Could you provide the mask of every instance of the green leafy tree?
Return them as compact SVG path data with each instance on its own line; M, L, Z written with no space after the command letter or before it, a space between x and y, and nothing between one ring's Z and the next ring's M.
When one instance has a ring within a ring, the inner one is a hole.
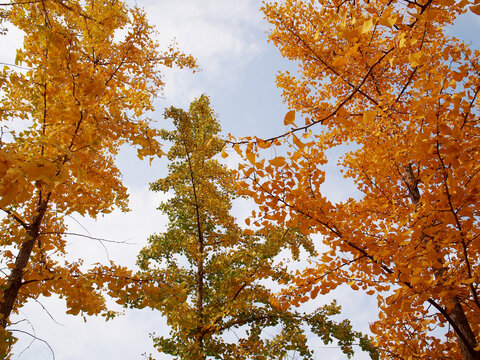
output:
M276 302L270 284L286 283L290 277L287 266L275 264L275 257L287 246L298 260L300 247L314 254L310 239L295 229L274 228L267 232L244 230L238 226L230 212L235 193L236 175L215 159L225 144L217 137L220 127L210 106L208 97L204 95L192 103L188 112L172 107L165 112L165 117L173 119L175 130L162 132L160 137L172 143L168 156L169 161L169 175L151 184L152 191L172 192L173 196L158 208L168 215L170 222L166 232L149 237L149 246L141 250L138 263L141 269L137 279L123 295L126 303L133 307L148 307L157 309L165 315L171 328L170 337L153 337L155 346L162 352L184 359L220 358L225 359L251 359L285 358L292 350L304 358L312 358L303 324L307 326L326 343L336 338L346 354L351 355L354 342L360 340L363 348L375 356L375 351L364 336L353 331L348 320L336 324L328 318L339 313L339 307L334 304L318 309L315 313L307 315L288 310ZM238 332L236 340L230 343L224 335L230 331ZM274 329L276 336L265 336L264 329Z

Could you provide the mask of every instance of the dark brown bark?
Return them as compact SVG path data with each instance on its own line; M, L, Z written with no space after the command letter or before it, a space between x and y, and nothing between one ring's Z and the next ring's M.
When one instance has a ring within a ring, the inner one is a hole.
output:
M412 168L412 164L408 164L410 165L404 167L406 173L405 177L405 181L408 189L408 194L414 204L418 204L421 195L418 186L418 180L414 174Z
M194 175L194 172L188 148L185 143L185 148L189 169L193 192L195 210L197 226L198 244L198 254L196 278L196 300L197 316L199 323L197 330L196 339L197 347L199 352L197 359L201 360L205 359L203 339L204 338L203 319L203 301L204 293L203 295L204 281L204 263L203 259L204 253L204 238L200 213L200 205L197 193L197 186Z
M47 208L50 195L50 193L45 200L40 202L37 210L37 214L34 218L32 223L28 225L22 222L22 226L27 230L27 235L25 240L21 246L15 262L15 265L8 278L7 287L2 293L2 297L0 305L0 327L4 329L7 327L12 310L13 311L16 300L17 300L19 291L21 287L25 269L27 266L35 244L38 238L40 226Z
M480 360L480 351L475 351L474 349L477 345L476 339L474 334L466 317L463 309L459 301L456 298L454 307L450 314L451 319L456 324L458 328L461 332L463 336L461 336L457 333L458 342L460 346L463 357L466 360Z
M15 262L15 266L11 272L8 281L8 287L3 292L2 297L2 301L0 305L0 313L2 317L0 320L0 325L4 330L8 323L9 317L12 311L20 289L22 284L23 275L34 246L36 240L38 236L38 227L30 232L27 240L22 245Z
M204 279L203 258L203 245L204 244L200 243L201 250L200 257L197 264L196 289L196 298L197 314L200 323L197 330L197 339L196 339L199 352L198 357L199 360L205 360L203 339L204 335L203 322L203 283Z

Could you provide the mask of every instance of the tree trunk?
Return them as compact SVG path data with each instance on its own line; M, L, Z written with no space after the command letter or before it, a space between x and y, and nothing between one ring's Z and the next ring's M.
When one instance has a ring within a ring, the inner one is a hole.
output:
M456 333L463 357L466 360L480 360L480 351L475 351L474 349L477 345L476 341L475 336L466 317L462 307L458 299L455 299L455 304L450 316L457 326L463 335L463 339L458 333Z
M202 227L202 223L200 213L200 205L197 193L197 187L194 175L194 172L189 152L188 146L185 145L185 150L188 163L194 199L195 210L198 240L198 254L196 280L196 305L198 322L196 338L196 343L198 351L198 355L197 359L201 360L205 359L203 339L204 337L203 309L204 285L204 239Z
M0 305L0 316L1 314L0 324L1 328L5 329L8 323L9 317L12 311L20 289L22 282L25 266L26 268L36 240L38 236L38 225L36 228L28 232L29 239L23 242L15 262L15 266L11 272L8 281L8 287L3 292L2 297L2 301Z
M197 329L197 345L199 353L198 354L198 360L202 360L205 359L203 339L203 330L204 332L203 325L203 279L204 276L203 271L203 249L200 254L200 258L197 265L197 278L196 280L197 284L196 293L196 297L197 315L200 323ZM203 248L202 243L199 244Z
M8 324L9 318L18 296L19 291L21 287L25 268L27 266L36 241L38 240L40 225L46 212L50 195L50 193L46 199L42 201L42 197L40 192L38 211L31 224L29 225L22 223L22 225L27 231L27 239L22 243L13 268L8 278L7 284L7 288L3 291L0 306L0 328L5 329Z

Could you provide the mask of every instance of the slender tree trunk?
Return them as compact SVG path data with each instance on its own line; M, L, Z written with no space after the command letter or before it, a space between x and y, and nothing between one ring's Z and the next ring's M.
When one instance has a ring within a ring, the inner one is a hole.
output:
M8 324L9 318L13 309L18 296L19 291L21 287L25 269L27 266L35 244L38 238L40 226L46 212L50 196L50 194L42 202L42 197L40 192L39 201L39 205L37 209L37 214L30 225L23 223L21 224L27 231L27 237L21 246L15 262L15 265L8 278L7 287L2 293L2 297L0 305L0 313L1 317L0 322L0 328L5 329Z
M196 300L197 314L199 322L200 322L197 331L197 339L196 339L199 352L198 360L202 360L205 359L203 339L204 336L203 331L203 294L204 278L203 255L203 241L200 241L199 244L200 251L199 255L199 259L197 264L196 285Z
M2 301L0 305L0 313L2 316L0 323L1 328L5 329L8 323L9 317L12 311L21 286L25 268L26 268L36 240L38 236L38 224L35 228L28 232L28 239L22 245L15 262L15 266L10 273L8 280L8 287L2 292Z
M466 360L480 360L480 351L473 350L477 345L476 339L474 334L466 317L463 309L459 301L456 298L455 305L450 315L452 319L458 327L462 333L464 338L466 339L467 343L457 334L458 342L460 346L463 357Z
M204 295L203 291L204 283L204 237L202 227L202 222L200 212L200 206L199 199L197 195L197 185L195 180L193 167L187 144L184 144L190 173L190 178L192 185L194 200L197 230L198 239L198 243L196 283L196 303L198 323L196 338L196 342L198 351L198 355L197 360L204 360L206 357L204 351L204 347L203 340L204 336L203 321L203 299Z

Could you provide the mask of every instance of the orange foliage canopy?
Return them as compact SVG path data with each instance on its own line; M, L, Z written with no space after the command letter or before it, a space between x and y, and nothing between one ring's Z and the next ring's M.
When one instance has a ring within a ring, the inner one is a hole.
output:
M152 99L163 86L159 66L195 67L193 58L182 54L172 46L162 53L153 39L154 29L148 23L143 12L136 8L129 9L123 2L115 0L97 0L79 1L43 0L13 3L1 12L1 17L25 33L23 48L17 51L16 64L22 68L4 66L0 76L0 116L2 135L0 142L0 208L5 215L0 227L1 267L6 270L0 280L0 323L2 330L8 326L10 313L18 310L28 299L55 293L66 299L69 313L97 313L105 308L103 299L97 291L98 275L81 272L81 262L68 262L64 260L66 242L64 217L73 213L94 216L111 211L114 206L127 211L127 194L114 161L120 145L127 143L138 146L139 157L161 154L160 145L154 139L158 132L141 115L152 109ZM7 344L2 340L0 348L3 358L7 357ZM14 133L13 128L25 129Z
M305 234L320 233L328 247L318 266L305 270L284 300L295 303L306 294L324 294L344 283L377 295L380 311L379 320L370 325L384 359L480 359L480 353L480 221L480 129L479 125L480 53L445 33L445 27L465 12L480 13L478 1L429 0L313 1L287 0L279 3L266 4L263 9L267 20L274 26L269 37L285 57L299 63L299 74L281 73L277 81L290 108L303 115L304 124L290 112L284 119L291 131L281 137L262 140L253 138L245 139L247 165L242 165L246 181L244 191L255 198L259 207L258 222L266 225L273 222L302 228ZM340 145L350 145L338 164L346 178L352 179L362 196L335 203L321 190L325 177L326 151ZM286 146L284 154L269 161L259 161L262 150L282 143ZM236 150L243 152L237 143Z

